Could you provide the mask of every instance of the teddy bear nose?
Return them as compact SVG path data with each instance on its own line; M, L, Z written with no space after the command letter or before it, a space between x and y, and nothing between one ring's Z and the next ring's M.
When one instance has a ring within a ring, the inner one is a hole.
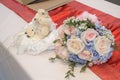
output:
M42 11L42 15L45 15L44 11L43 13Z
M27 35L28 38L31 36Z

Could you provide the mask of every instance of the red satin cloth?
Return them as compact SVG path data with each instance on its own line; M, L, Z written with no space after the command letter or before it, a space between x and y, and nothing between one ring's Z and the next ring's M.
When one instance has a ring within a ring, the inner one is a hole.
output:
M82 13L84 11L88 11L89 13L96 14L98 17L106 27L106 28L110 29L115 37L115 42L120 44L120 19L118 18L116 18L110 15L103 12L97 10L93 8L87 6L81 3L74 1L69 3L68 4L55 9L49 12L50 15L55 23L59 24L58 25L57 28L61 23L62 25L63 20L64 20L69 17L74 16L75 16ZM116 51L115 52L114 50L113 55L110 60L106 63L98 66L97 65L90 68L93 72L99 76L102 80L120 80L120 52ZM15 0L0 0L0 2L6 6L10 9L14 11L17 14L22 17L25 21L30 22L34 16L36 12L19 3ZM119 48L120 50L120 45Z

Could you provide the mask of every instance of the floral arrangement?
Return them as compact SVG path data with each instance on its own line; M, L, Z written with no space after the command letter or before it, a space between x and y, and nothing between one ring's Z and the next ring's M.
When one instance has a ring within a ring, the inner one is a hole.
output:
M65 20L58 30L59 37L54 41L55 46L55 50L56 56L49 59L52 61L53 61L57 58L62 60L68 64L69 64L69 68L70 67L67 73L66 74L65 78L69 78L71 76L75 77L74 72L74 67L78 64L82 65L82 67L80 71L81 72L85 71L85 70L87 66L91 66L95 64L100 64L104 63L112 56L112 52L113 52L114 48L113 46L115 45L114 41L114 37L111 32L111 31L106 28L105 27L101 25L101 23L96 16L91 14L87 12L83 12L82 14L75 17L71 17Z

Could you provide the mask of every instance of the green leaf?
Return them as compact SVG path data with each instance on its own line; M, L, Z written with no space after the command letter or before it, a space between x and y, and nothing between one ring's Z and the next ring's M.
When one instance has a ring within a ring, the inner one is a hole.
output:
M64 37L62 39L63 42L67 42L67 34L64 34Z
M59 39L55 40L54 39L53 43L56 43L58 40Z
M81 69L80 72L84 72L86 70L87 66L88 65L84 65Z
M74 77L76 76L72 73L69 74L73 77Z
M89 27L87 28L95 28L95 24L88 19L86 21L87 24L85 24Z
M66 75L65 78L68 78L69 76L70 75Z
M56 55L57 60L58 59L63 59L58 55Z
M48 59L52 62L54 62L56 58L50 58Z
M84 72L85 71L87 67L90 62L91 61L86 61L88 62L84 65L82 67L80 71L80 72Z
M76 66L76 63L72 61L69 61L69 66L72 71L74 71L74 67Z
M65 78L69 78L72 77L70 76L75 77L74 72L70 70L68 70L66 74Z
M120 44L115 43L115 44L111 46L115 49L113 50L115 50L120 52L120 50L118 46L120 45Z
M53 62L56 60L54 59L63 59L58 55L57 55L53 58L49 58L50 61Z

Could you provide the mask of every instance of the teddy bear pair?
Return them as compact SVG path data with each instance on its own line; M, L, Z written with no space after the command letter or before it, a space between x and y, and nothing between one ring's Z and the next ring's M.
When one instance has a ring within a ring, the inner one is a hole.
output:
M37 13L34 18L33 17L32 23L28 24L25 30L25 33L27 37L32 39L39 40L43 39L44 38L54 29L55 29L55 25L48 14L49 13L42 9L39 9Z
M35 55L41 53L41 52L46 50L53 42L56 39L57 33L55 29L56 29L56 25L52 20L49 15L48 12L44 11L46 10L40 9L39 9L32 21L29 23L28 24L25 28L24 31L21 32L17 34L14 38L14 43L17 48L17 53L20 54L24 54L26 51L26 53Z

